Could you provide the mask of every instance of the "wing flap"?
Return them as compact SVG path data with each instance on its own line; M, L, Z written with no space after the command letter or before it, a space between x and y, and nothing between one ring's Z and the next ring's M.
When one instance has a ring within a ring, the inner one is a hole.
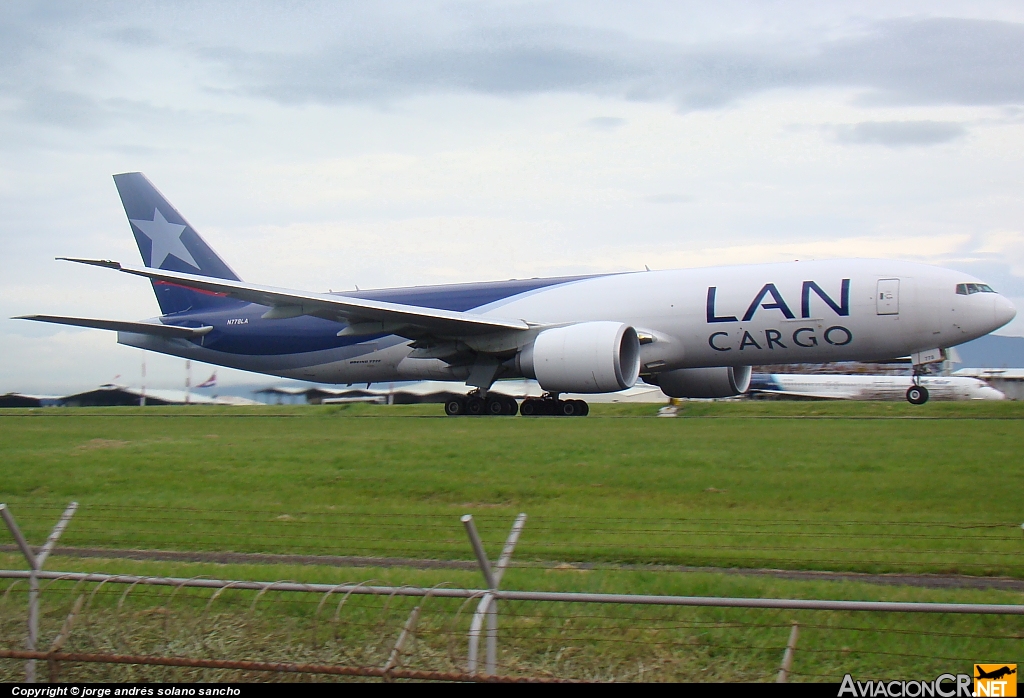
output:
M141 322L132 322L44 315L18 316L12 319L21 319L88 328L152 335L168 338L177 338L190 339L202 336L211 331L214 327L208 326L197 328L192 328Z
M282 310L267 316L293 317L304 314L353 323L380 322L395 326L419 328L435 335L454 336L478 335L510 330L526 331L531 326L523 320L496 318L470 313L443 310L327 294L299 291L157 269L127 267L113 261L61 258L70 261L108 268L158 281L176 284L190 288L223 294L245 301Z

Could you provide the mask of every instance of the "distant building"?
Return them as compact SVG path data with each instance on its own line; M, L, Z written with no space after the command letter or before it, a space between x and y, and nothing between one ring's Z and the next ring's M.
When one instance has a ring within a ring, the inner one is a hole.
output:
M141 391L135 391L124 387L113 385L105 385L96 389L67 396L62 400L62 406L71 407L118 406L140 406L142 395ZM148 390L146 396L146 405L161 405L174 404L173 402L165 401L151 395Z
M289 387L269 387L254 391L254 395L263 396L265 403L280 404L297 404L310 402L308 394L313 389L305 387Z
M108 383L96 389L68 396L62 398L60 404L67 407L137 406L141 404L144 395L146 406L195 404L196 405L258 405L258 402L236 397L210 397L178 390L147 389L144 394L142 390Z
M59 396L45 395L36 395L16 393L8 393L4 395L0 395L0 408L29 408L54 406L60 404L63 398Z

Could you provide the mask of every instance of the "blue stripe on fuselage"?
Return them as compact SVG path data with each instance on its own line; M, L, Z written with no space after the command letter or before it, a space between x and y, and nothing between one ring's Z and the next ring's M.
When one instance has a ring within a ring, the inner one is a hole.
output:
M527 292L548 287L604 275L586 275L580 276L514 280L491 282L385 289L336 294L369 300L376 300L434 309L464 312Z
M265 320L261 317L267 310L266 306L250 304L213 311L179 313L163 317L162 321L168 324L196 327L213 325L214 329L194 342L212 350L233 354L252 355L274 355L312 352L371 342L383 336L337 337L344 324L309 316L280 320ZM550 278L360 291L335 295L396 303L425 308L464 312L535 290L601 275Z

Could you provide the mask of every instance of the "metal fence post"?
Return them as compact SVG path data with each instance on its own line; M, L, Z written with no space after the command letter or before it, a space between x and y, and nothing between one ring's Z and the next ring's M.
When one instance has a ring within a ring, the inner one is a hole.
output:
M498 561L493 570L486 555L471 515L461 517L488 588L480 602L470 624L467 663L467 671L475 674L477 670L480 633L485 620L487 629L485 674L494 675L497 670L497 602L493 593L497 590L504 573L511 559L516 544L525 524L527 517L526 513L520 513L515 520Z
M415 627L419 617L421 606L417 605L413 610L407 620L393 648L388 660L383 668L385 682L391 680L390 673L395 667L400 666L405 644L409 636L415 632Z
M69 523L78 506L78 502L71 502L51 532L46 542L37 554L32 551L6 504L0 503L0 514L29 565L30 569L28 582L29 586L26 650L34 651L38 640L39 596L39 586L38 573L55 546L57 541ZM36 659L28 659L25 666L26 682L32 683L36 682Z
M799 625L794 621L789 637L781 665L776 679L776 683L786 683L791 670L796 646L799 635Z

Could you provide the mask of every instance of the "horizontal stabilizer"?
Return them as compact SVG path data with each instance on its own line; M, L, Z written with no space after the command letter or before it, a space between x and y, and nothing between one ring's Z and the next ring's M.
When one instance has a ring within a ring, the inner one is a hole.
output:
M43 315L18 316L12 319L22 319L89 328L153 335L168 338L175 338L192 339L206 334L214 328L210 326L198 328L191 328L140 322L131 322Z
M121 266L120 263L108 260L100 260L80 258L57 257L57 261L68 261L95 266L120 270Z
M522 331L531 329L531 325L520 319L495 318L490 316L328 294L298 291L158 269L128 267L112 261L63 258L75 262L115 269L122 272L188 288L215 293L280 310L266 315L267 319L292 317L307 315L354 324L377 322L408 328L419 328L420 332L412 332L413 336L428 334L457 337L488 334L503 331Z

